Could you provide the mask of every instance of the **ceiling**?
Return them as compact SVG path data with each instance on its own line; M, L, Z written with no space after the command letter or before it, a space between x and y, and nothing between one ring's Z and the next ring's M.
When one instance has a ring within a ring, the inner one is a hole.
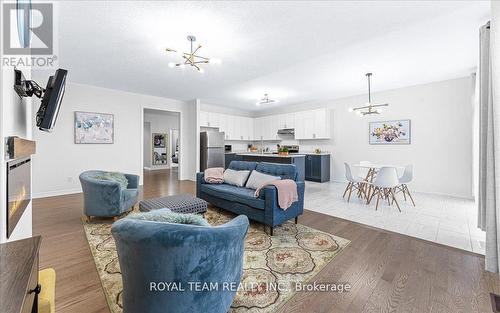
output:
M374 72L372 87L376 91L466 76L472 72L476 63L478 44L478 27L489 19L489 1L348 1L269 1L241 2L206 1L194 2L140 1L58 1L58 36L59 66L69 70L68 81L182 100L198 98L208 103L248 110L264 110L269 107L256 106L255 102L265 93L280 101L275 106L337 98L366 93L365 72ZM203 74L190 69L168 68L168 62L176 61L175 56L164 53L165 47L188 51L186 35L195 35L202 47L199 54L222 59L222 65L206 65Z

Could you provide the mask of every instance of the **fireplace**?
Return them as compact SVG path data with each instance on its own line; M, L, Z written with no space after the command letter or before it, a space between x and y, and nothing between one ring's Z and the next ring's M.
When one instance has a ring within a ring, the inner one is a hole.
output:
M7 238L11 235L31 200L31 157L17 159L7 162Z

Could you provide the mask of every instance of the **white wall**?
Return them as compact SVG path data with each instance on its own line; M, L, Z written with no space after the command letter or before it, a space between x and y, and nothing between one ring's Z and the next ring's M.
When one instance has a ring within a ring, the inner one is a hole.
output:
M152 133L163 133L167 134L168 141L167 144L167 153L169 154L166 165L152 165L152 148L150 144L148 148L148 146L145 141L144 157L149 161L144 161L145 166L152 169L159 168L166 168L170 167L171 163L171 150L170 131L179 129L179 113L172 113L164 111L152 110L148 110L146 109L144 113L144 122L150 124L150 129L148 135L143 137L148 139L150 143L152 140Z
M150 168L152 164L151 152L152 150L152 141L150 140L151 136L151 123L146 121L144 121L143 136L143 167L146 168Z
M196 172L199 165L199 135L197 131L199 128L198 120L199 104L199 100L195 100L184 102L176 100L150 96L141 96L145 99L141 100L142 105L142 109L148 109L165 110L180 113L180 130L179 139L180 143L179 160L179 180L196 180ZM141 151L143 151L143 144L141 140ZM143 130L141 126L141 137ZM142 159L140 164L143 164Z
M473 166L472 155L472 127L473 119L472 88L471 77L457 79L381 92L372 95L375 102L386 102L391 105L379 116L364 117L348 112L348 108L366 103L366 95L357 96L318 103L313 103L268 111L263 114L297 111L310 108L326 106L332 110L332 140L298 141L302 151L312 151L316 148L331 152L331 180L336 181L345 181L344 162L354 163L365 160L376 163L400 165L413 164L415 175L411 188L416 191L472 198L472 170ZM396 119L411 119L412 136L410 145L368 145L369 121L395 120ZM267 145L274 147L275 143Z
M68 83L65 96L56 125L52 133L46 133L35 130L34 137L38 145L38 152L33 165L33 190L36 197L56 195L81 191L78 175L82 172L89 169L98 169L120 171L140 175L142 180L143 156L143 108L153 108L179 112L181 117L181 125L187 125L181 131L186 140L194 140L192 133L197 129L192 125L193 115L196 120L196 112L190 109L192 104L171 99L155 97L72 83ZM114 144L74 144L74 111L84 111L110 113L114 114ZM189 156L193 153L188 148L186 152L181 151L180 170L180 180L195 178L195 158ZM188 129L190 124L193 129L190 134ZM71 73L67 76L70 80Z
M18 223L11 236L7 240L6 225L7 216L6 211L6 163L4 138L8 136L18 136L27 139L32 139L31 124L32 124L31 115L31 98L26 98L20 99L13 88L14 82L14 69L9 67L1 67L0 89L0 98L1 103L0 108L0 137L2 141L0 145L0 242L12 241L29 237L32 235L32 204L29 203ZM28 80L31 75L30 68L22 68L23 73Z
M6 232L6 175L6 164L4 138L8 136L18 136L27 139L32 139L31 127L32 123L31 116L31 98L20 100L13 88L14 82L14 69L10 67L6 67L0 64L0 164L0 243L10 241L26 238L32 236L32 203L28 205L9 239L7 239ZM31 76L31 70L28 66L24 68L19 68L28 80ZM0 60L3 56L3 40L0 40ZM0 34L3 34L4 23L0 23ZM0 5L0 16L3 16L3 6Z

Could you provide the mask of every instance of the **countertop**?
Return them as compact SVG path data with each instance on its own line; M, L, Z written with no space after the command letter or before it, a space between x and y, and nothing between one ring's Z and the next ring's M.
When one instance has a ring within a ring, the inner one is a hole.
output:
M305 157L305 154L295 154L283 155L268 153L263 153L265 154L259 153L236 153L237 155L246 156L254 156L267 157L286 158Z
M272 156L281 157L291 157L296 156L315 155L330 155L330 153L328 152L315 153L313 152L308 152L292 153L287 156L281 156L277 154L271 153L266 153L262 154L261 152L225 152L225 154L235 154L239 155L256 156L269 156L274 157Z
M316 152L301 152L301 154L308 155L330 155L330 153L328 152L314 153Z

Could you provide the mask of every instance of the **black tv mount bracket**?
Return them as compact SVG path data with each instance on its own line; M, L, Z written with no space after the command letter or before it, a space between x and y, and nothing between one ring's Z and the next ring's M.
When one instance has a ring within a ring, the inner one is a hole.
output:
M20 70L15 69L15 81L14 88L17 93L20 97L31 97L34 95L39 98L42 98L45 91L39 84L32 80L26 80L24 76Z

